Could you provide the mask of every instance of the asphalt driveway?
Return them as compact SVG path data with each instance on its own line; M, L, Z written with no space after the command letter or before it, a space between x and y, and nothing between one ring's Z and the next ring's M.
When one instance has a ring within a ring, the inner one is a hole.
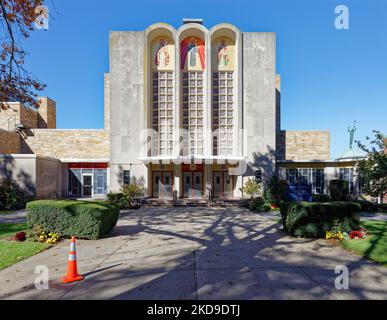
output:
M143 209L123 213L111 237L95 241L78 241L78 270L87 277L84 281L68 285L61 284L59 280L65 273L69 245L68 241L0 272L0 299L227 299L387 299L387 268L363 259L323 240L293 239L280 231L277 215L253 213L244 209L168 208ZM35 290L34 281L37 276L34 271L37 265L47 265L50 275L50 290ZM339 290L335 288L335 268L338 264L349 267L349 290Z

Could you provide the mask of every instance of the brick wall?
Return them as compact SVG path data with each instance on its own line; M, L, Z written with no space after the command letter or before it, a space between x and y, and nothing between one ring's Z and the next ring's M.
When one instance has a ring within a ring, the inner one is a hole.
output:
M21 153L30 154L35 154L43 156L50 157L62 160L67 159L110 159L110 148L109 150L110 141L107 130L71 130L49 129L33 129L28 137L22 141L21 149Z
M278 160L330 160L330 131L281 131L279 138L278 156Z
M21 124L28 128L38 128L41 122L40 120L41 116L37 110L30 108L26 107L18 102L8 102L8 108L0 111L0 129L2 129L10 131L14 130L16 125ZM45 116L44 114L48 107L43 106L42 114ZM50 115L51 121L53 115ZM54 117L55 115L55 109L54 111ZM43 125L42 128L46 128ZM45 98L47 102L47 98ZM49 109L52 110L52 108Z
M45 97L41 97L40 99L39 97L39 103L40 105L38 111L38 128L42 128L55 129L56 127L56 105L55 101L54 101L49 98Z
M17 133L9 132L5 130L1 129L0 130L0 154L16 154L20 152L20 135Z
M8 103L8 108L4 109L0 109L0 129L11 131L15 128L16 124L17 124L21 123L20 118L20 103Z

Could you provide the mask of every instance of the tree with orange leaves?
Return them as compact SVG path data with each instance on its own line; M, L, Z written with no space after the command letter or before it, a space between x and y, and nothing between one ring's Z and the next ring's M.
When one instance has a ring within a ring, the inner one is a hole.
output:
M0 109L8 108L6 102L13 100L17 101L27 106L37 108L39 105L37 100L38 92L43 90L45 87L32 73L24 68L26 53L22 47L17 44L17 39L27 39L35 28L35 22L40 13L36 8L44 4L44 0L0 0L0 26L1 42L0 53Z

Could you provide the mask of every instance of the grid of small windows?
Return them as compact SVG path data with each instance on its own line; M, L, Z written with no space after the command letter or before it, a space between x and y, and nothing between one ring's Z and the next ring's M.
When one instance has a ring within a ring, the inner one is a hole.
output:
M213 75L213 84L212 88L213 92L213 106L212 110L213 126L213 132L216 133L213 139L213 154L221 156L232 155L233 153L233 138L234 128L233 124L234 118L234 98L233 94L234 90L233 72L215 72Z
M173 72L161 71L159 72L153 72L152 107L153 108L152 115L152 127L156 136L153 138L152 155L171 155L173 152L173 131L174 97L174 89Z
M183 73L182 99L183 103L183 127L186 131L188 135L183 151L185 155L204 155L204 149L203 129L204 123L204 91L203 72L188 71Z
M287 169L286 172L287 182L291 185L308 184L312 184L312 193L317 194L324 194L324 169L299 168L300 169Z

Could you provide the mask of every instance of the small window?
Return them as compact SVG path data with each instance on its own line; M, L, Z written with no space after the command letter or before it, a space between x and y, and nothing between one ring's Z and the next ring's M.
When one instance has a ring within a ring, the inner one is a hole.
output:
M260 170L256 170L255 173L255 180L257 183L261 183L262 181L262 171Z
M123 185L127 185L130 184L130 171L128 170L124 170L123 173Z
M201 182L200 183L200 178L198 175L196 178L196 184L200 184Z
M190 177L188 176L186 176L186 184L190 184L191 182L190 181Z
M216 183L219 184L221 183L221 180L220 176L217 176L216 179Z

